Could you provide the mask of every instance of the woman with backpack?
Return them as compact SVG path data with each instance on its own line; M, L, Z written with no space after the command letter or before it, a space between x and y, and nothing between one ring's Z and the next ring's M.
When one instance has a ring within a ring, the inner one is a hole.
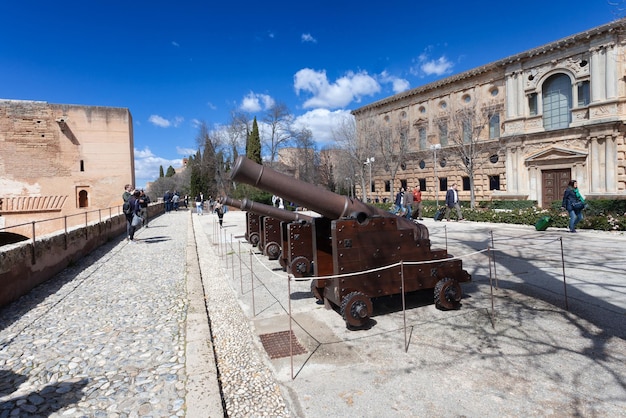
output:
M576 234L576 225L584 218L583 214L583 210L586 206L585 201L578 189L578 185L576 180L570 180L564 194L562 204L562 209L564 209L568 212L570 217L569 226L569 231Z

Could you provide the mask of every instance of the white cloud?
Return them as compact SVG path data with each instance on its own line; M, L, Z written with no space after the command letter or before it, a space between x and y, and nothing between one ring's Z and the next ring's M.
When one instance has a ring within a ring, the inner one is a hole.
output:
M263 94L258 94L251 92L243 98L240 107L241 110L251 113L258 112L270 108L274 105L275 101L271 96Z
M177 145L176 150L177 154L182 156L186 158L187 157L194 155L195 155L198 150L196 149L191 148L187 148L179 147Z
M434 75L439 76L452 73L454 64L451 62L443 55L438 58L434 59L429 56L428 52L424 52L418 57L414 66L412 66L410 70L412 74L417 75L421 77Z
M171 44L172 45L176 47L180 47L180 46L176 41L172 41Z
M320 147L335 142L332 132L346 116L352 117L349 110L339 110L331 111L327 109L318 108L307 112L299 116L295 119L294 124L297 129L308 128L313 134L313 139Z
M310 33L306 33L301 35L301 41L304 42L317 43L317 41Z
M380 81L383 83L388 83L392 84L392 87L394 94L400 93L409 89L410 88L410 84L408 80L393 76L389 74L385 71L380 75Z
M151 115L148 119L148 121L152 123L154 125L161 127L168 127L170 126L170 122L166 119L158 115Z
M327 76L325 71L317 71L307 68L297 72L294 77L294 87L297 95L302 91L310 93L314 96L304 102L303 108L337 108L344 107L353 101L360 102L363 96L370 96L380 91L381 87L374 77L370 76L367 72L363 71L357 73L349 72L344 76L338 79L332 84L328 81Z
M141 150L134 148L135 178L137 188L145 188L147 183L156 180L159 176L160 167L162 166L165 172L169 166L176 168L182 167L182 158L170 160L154 155L148 146Z
M166 128L172 126L177 127L184 121L184 117L177 116L171 121L158 115L151 115L148 119L152 124L159 127Z

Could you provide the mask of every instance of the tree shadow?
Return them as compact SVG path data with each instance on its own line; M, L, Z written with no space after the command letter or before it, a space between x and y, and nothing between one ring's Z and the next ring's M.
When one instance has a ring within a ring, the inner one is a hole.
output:
M84 396L83 390L88 383L88 379L84 378L73 382L60 382L48 385L44 387L39 391L32 392L18 397L8 399L0 404L0 415L5 416L34 417L46 417L71 405L78 403ZM16 375L12 384L15 391L19 385L26 380L25 376ZM6 416L1 411L7 411ZM2 372L0 370L0 377L3 377Z

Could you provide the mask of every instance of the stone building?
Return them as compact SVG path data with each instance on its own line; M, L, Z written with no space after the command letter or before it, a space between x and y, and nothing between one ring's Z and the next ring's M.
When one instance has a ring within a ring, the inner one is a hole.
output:
M67 224L62 217L69 216L69 226L99 217L97 210L122 205L121 196L126 183L134 184L134 163L132 118L129 109L104 107L54 104L38 101L0 100L0 229L39 220L56 218L58 220L37 223L37 235L44 234L64 228ZM23 230L8 228L7 232L22 234L30 238L30 227ZM70 216L85 213L85 216Z
M626 19L621 19L513 56L398 94L354 110L358 135L370 142L385 145L388 155L375 154L376 162L373 166L372 191L379 194L420 183L426 199L441 198L451 183L458 183L462 200L469 200L472 192L477 200L530 199L545 207L560 199L569 179L576 179L583 194L590 198L626 198L626 146L624 137L626 114Z

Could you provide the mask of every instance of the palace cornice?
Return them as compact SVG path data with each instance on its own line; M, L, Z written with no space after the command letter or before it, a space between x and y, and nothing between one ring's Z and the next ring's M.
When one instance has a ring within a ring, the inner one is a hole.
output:
M609 23L550 43L479 67L412 89L406 91L375 102L357 109L351 110L353 115L361 114L379 107L393 103L407 98L413 96L422 94L470 78L505 67L511 64L567 47L582 41L587 41L604 33L609 33L619 29L623 29L626 25L626 17Z

